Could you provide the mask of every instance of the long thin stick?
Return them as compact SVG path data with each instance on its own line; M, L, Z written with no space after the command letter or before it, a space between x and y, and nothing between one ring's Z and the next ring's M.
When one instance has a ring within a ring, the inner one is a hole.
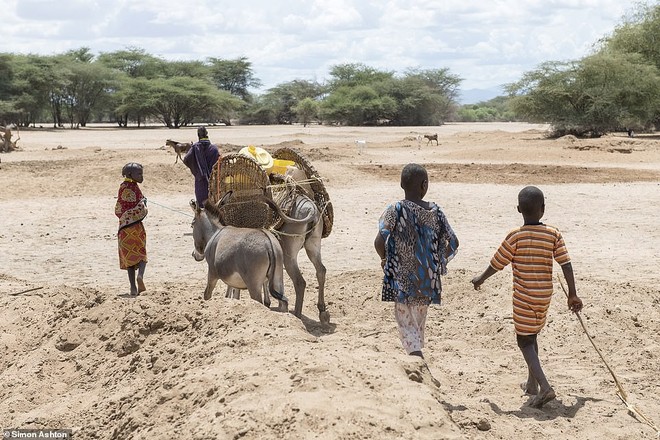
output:
M645 415L636 407L628 402L628 396L618 379L615 373L606 361L603 355L595 343L588 331L583 321L579 312L574 312L576 315L586 335L608 370L612 376L618 389L617 396L621 399L628 409L630 411L637 416L637 418L641 420L655 430L657 434L660 434L660 429ZM568 293L566 287L565 287L561 278L558 275L557 278L566 297L568 298Z
M25 290L18 292L13 293L9 293L9 295L14 296L15 296L33 291L39 290L43 288L44 287L35 287L37 288L33 288Z

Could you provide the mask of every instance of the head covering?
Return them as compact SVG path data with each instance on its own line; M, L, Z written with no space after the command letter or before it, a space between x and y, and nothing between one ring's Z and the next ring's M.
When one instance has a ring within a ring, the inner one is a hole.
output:
M208 134L207 130L204 126L200 126L197 130L198 137L199 139L208 138Z
M273 167L274 162L272 157L265 149L258 147L253 146L249 146L241 149L238 153L250 157L256 160L263 169L269 169Z
M122 169L122 176L125 177L129 177L130 174L141 169L143 169L143 167L140 163L130 162L125 165Z

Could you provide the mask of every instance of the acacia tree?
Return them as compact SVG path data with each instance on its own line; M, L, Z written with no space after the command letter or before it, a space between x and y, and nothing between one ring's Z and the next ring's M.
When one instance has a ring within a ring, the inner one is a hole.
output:
M65 78L64 85L60 91L65 110L68 116L71 127L78 126L85 127L88 122L93 111L101 101L104 94L108 92L112 87L116 77L111 70L98 63L73 62L68 64L67 68L68 72Z
M146 93L149 97L149 107L152 115L162 122L169 128L178 128L192 124L196 119L201 118L217 120L229 120L232 112L238 110L243 103L237 98L232 96L227 92L219 90L205 80L186 77L176 77L172 78L165 78L148 81L145 85L147 89Z
M603 41L603 52L610 52L626 54L634 54L639 55L648 62L654 64L656 68L660 69L660 3L655 5L641 4L637 4L637 8L634 14L626 21L615 29L613 33ZM656 127L660 126L660 102L656 101L657 105L654 111L654 116L649 119ZM642 126L651 124L641 124Z
M27 126L42 120L49 103L49 93L53 86L53 84L57 84L57 79L54 71L52 58L38 55L14 55L14 87L16 94L16 108L19 114L18 117L20 125Z
M568 62L546 62L535 70L526 73L521 80L508 85L506 89L512 97L511 106L519 114L535 122L546 122L552 124L556 135L573 134L580 136L597 136L626 127L643 128L649 129L660 120L660 47L657 43L660 35L660 4L653 7L641 6L634 18L616 28L612 35L602 41L602 47L595 53L580 60Z
M605 50L631 54L635 53L640 55L645 59L660 68L660 4L653 5L643 4L637 4L635 12L632 16L617 27L612 34L603 40L603 45Z
M239 97L245 101L249 101L250 95L248 88L252 87L257 88L261 86L261 82L255 77L250 63L245 56L232 60L226 60L212 57L207 60L210 66L210 74L214 83L219 89L228 91L231 94Z
M458 94L458 89L461 79L450 73L448 69L408 70L402 77L397 77L391 72L377 70L362 64L344 64L332 67L331 73L334 77L330 82L328 95L321 104L321 117L326 121L351 125L369 125L385 123L393 125L440 125L456 107L455 100Z
M536 70L526 73L520 81L507 86L507 90L512 97L511 105L515 112L524 116L533 122L550 123L556 135L573 134L577 136L600 136L605 133L636 124L646 125L653 116L660 94L660 76L656 67L648 63L639 55L607 54L599 53L574 62L548 62L543 64Z
M324 121L357 126L358 125L376 125L382 120L390 120L396 112L397 103L391 96L381 95L371 86L365 85L351 87L345 86L339 88L329 95L321 104L321 116Z
M387 95L386 90L383 84L392 81L394 73L378 70L360 63L347 63L333 66L330 71L332 78L328 85L328 94L321 103L320 110L320 115L323 120L332 123L352 125L375 125L384 120L389 120L396 112L397 103L395 99Z
M396 125L441 125L455 111L459 85L462 79L450 73L448 69L415 70L408 70L403 77L394 79L385 84L387 94L393 97L397 103L397 111L390 123Z
M162 74L165 68L167 62L159 58L146 53L144 49L132 47L125 50L121 50L113 52L101 53L98 57L99 62L108 67L124 73L132 78L154 78Z
M9 123L14 122L15 116L14 104L13 81L14 70L12 63L12 56L9 54L0 54L0 125L8 125Z
M253 123L268 123L291 124L296 118L297 113L295 109L301 102L307 98L314 100L318 99L323 93L324 88L319 83L305 80L294 80L276 86L270 89L262 96L252 102L248 108L245 119Z
M331 92L343 87L351 87L363 85L370 85L390 80L394 77L394 73L387 71L380 71L374 68L365 65L361 63L345 63L331 67L330 74L332 78L329 83L328 87Z
M304 127L314 119L318 117L319 111L319 103L310 97L305 98L296 105L293 110L297 116L298 121L302 123Z
M142 78L136 78L126 77L121 80L121 87L114 93L112 107L119 126L127 127L129 120L136 122L138 127L152 114L153 108L153 102L151 102L151 95L152 91L150 85L153 80Z

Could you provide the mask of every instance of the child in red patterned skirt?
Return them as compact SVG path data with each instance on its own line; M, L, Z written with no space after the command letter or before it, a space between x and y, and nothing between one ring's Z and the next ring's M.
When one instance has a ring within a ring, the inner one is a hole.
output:
M142 222L147 214L146 199L143 195L138 184L143 182L143 168L141 164L135 163L127 163L121 171L125 179L120 186L115 207L115 214L119 219L118 244L120 268L128 271L130 286L130 295L135 296L146 290L143 279L147 261L146 242L146 232Z

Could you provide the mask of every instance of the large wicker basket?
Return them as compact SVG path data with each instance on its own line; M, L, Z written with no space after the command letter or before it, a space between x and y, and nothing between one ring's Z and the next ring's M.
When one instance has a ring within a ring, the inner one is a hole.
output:
M334 217L333 208L331 202L320 175L307 159L302 154L295 150L287 147L276 150L272 155L274 159L287 160L295 162L297 168L304 170L311 187L314 194L314 200L317 206L323 215L323 229L322 238L328 237L332 230Z
M269 186L270 182L266 173L256 160L244 155L234 153L223 156L214 167L209 182L209 202L216 203L228 192L233 191L230 199L219 209L225 224L238 227L255 228L271 228L279 222L279 217L262 199L264 195L272 200L272 194Z

